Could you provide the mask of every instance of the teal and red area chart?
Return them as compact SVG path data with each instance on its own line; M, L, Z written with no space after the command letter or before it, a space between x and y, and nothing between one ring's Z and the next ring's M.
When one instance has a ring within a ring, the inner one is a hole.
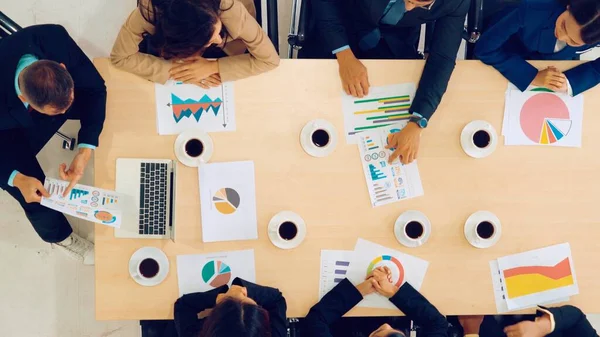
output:
M235 131L236 127L235 118L233 83L225 83L218 87L213 87L209 89L204 89L198 86L170 81L165 85L155 84L157 124L157 130L160 135L168 135L177 134L190 129L200 129L206 132Z
M505 113L502 133L505 137L505 145L528 145L574 147L581 147L583 116L583 95L572 97L563 93L556 93L544 88L531 88L524 92L509 87L506 94Z

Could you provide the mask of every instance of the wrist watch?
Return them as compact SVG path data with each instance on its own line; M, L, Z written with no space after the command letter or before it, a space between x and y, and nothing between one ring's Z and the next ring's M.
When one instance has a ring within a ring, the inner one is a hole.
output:
M421 128L423 129L427 127L428 125L428 119L419 114L415 112L413 112L411 118L410 116L409 122L412 122L416 124Z

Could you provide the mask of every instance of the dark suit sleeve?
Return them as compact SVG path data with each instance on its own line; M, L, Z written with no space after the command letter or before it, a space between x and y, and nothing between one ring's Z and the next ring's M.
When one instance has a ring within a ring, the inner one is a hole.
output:
M319 33L323 35L322 39L326 46L327 50L332 51L349 44L346 30L343 23L342 12L340 9L346 0L313 0L311 4L314 17L316 18L316 23Z
M428 337L444 337L448 336L448 323L444 316L424 297L408 283L404 283L400 288L396 294L389 300L409 318L415 322L422 330L422 335Z
M542 308L553 314L555 325L554 332L563 336L592 337L592 336L597 337L598 335L582 311L574 306L568 305L556 308ZM543 315L543 311L538 311L538 316Z
M215 306L216 300L218 294L227 292L228 286L225 285L207 292L199 293L193 293L184 295L176 301L174 311L175 325L179 337L196 337L202 326L201 322L198 318L198 313Z
M461 42L465 19L470 3L468 0L463 0L457 8L452 13L437 20L435 24L431 45L430 52L425 65L414 100L411 107L411 112L416 112L428 119L434 114L447 88L452 73L455 66L456 57Z
M482 35L478 41L475 48L475 55L483 62L494 67L507 79L522 91L526 90L539 71L521 56L507 50L507 46L509 39L521 29L526 24L525 15L527 8L526 0L519 7L510 12L497 22L489 27Z
M567 77L571 86L573 97L597 85L600 81L600 58L597 59L580 65L567 71L564 73Z
M73 78L75 89L75 98L71 109L80 116L81 126L78 138L79 142L99 146L99 137L102 131L105 118L106 102L107 95L104 81L92 63L69 35L63 27L58 25L41 25L36 27L35 34L40 47L47 58L64 64Z
M347 312L360 302L363 298L361 294L349 280L346 279L341 282L322 298L320 302L313 306L306 317L305 322L305 328L308 336L315 337L331 337L332 335L329 329L330 325L339 319Z
M239 278L235 278L233 282L234 285L238 285L246 288L248 292L248 296L258 303L258 305L265 309L269 313L269 317L271 328L271 337L287 337L287 317L286 315L287 307L285 299L279 290L271 287L261 286Z

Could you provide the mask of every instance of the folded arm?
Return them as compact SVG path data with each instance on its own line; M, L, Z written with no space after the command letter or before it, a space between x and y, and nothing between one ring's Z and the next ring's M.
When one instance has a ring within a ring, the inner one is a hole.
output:
M219 67L219 71L222 81L232 81L245 78L272 70L278 66L280 62L279 56L272 42L253 16L248 11L241 2L235 1L229 9L225 10L221 13L221 19L230 36L230 39L242 41L246 46L249 53L225 57L218 59Z
M393 304L405 314L409 318L415 322L418 326L422 328L423 335L427 337L444 337L448 336L448 323L445 317L424 297L408 283L405 283L390 300Z
M573 68L566 71L564 73L568 80L572 90L572 95L575 96L587 90L592 88L597 85L600 81L600 58L596 59L596 60L585 63Z
M526 90L538 73L537 69L520 56L507 50L506 44L509 43L509 39L519 31L525 24L525 18L526 4L523 4L509 13L487 29L478 41L475 48L476 57L486 64L493 66L497 70L507 79L522 91Z
M333 337L328 327L340 318L362 300L363 296L349 280L346 279L341 282L322 298L320 302L313 306L306 317L305 321L307 334L312 337Z

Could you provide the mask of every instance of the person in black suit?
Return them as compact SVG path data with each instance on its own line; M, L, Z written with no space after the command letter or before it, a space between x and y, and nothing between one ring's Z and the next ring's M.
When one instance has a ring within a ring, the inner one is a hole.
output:
M27 217L40 237L47 242L55 244L70 256L89 265L94 263L93 244L75 234L63 214L40 205L41 197L50 197L43 185L45 176L35 156L67 119L81 120L78 151L69 167L64 163L59 166L60 178L70 181L65 197L80 179L98 142L105 118L106 90L103 79L89 60L63 27L56 25L38 25L25 28L0 40L0 152L2 156L0 163L0 187L5 190L21 204Z
M399 289L390 281L391 273L387 267L380 267L373 272L367 280L355 287L349 280L345 279L322 298L320 302L311 308L305 320L305 328L309 337L348 337L346 333L338 335L332 333L330 326L361 301L364 296L376 292L386 297L410 319L422 329L422 337L448 337L448 324L444 316L425 298L408 283L404 283ZM370 334L369 337L406 337L404 332L394 328L388 324L384 324Z
M512 316L459 316L458 318L463 330L463 335L470 337L541 337L545 336L556 337L598 337L597 333L581 310L573 306L567 305L554 308L539 307L533 320L526 319L519 322L515 322L511 320Z
M409 124L398 133L393 134L389 140L391 148L397 148L389 159L391 163L398 156L404 164L412 162L417 156L422 131L427 125L438 106L446 89L455 65L455 61L460 44L466 15L470 5L470 0L311 0L315 22L311 22L312 30L306 46L302 48L300 56L310 58L337 58L343 89L348 94L359 98L369 93L369 84L367 69L358 59L410 59L421 58L417 51L421 24L435 21L434 29L428 56L410 111L413 115Z
M277 289L258 285L236 277L232 283L231 289L225 285L207 292L187 294L176 300L174 312L176 329L179 337L287 337L286 301L281 292Z

